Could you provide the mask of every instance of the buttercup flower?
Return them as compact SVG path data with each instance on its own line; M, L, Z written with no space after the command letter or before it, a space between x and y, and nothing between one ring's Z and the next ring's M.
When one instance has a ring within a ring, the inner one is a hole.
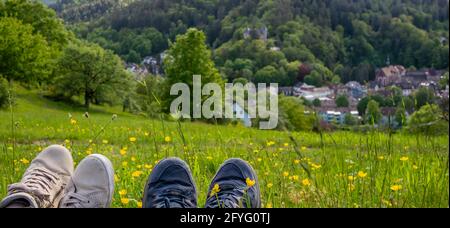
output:
M249 188L253 187L256 183L256 180L252 180L249 178L247 178L246 181L247 187Z
M172 140L170 136L166 136L164 140L167 144L168 143L172 141Z
M405 162L409 160L409 157L403 156L405 157L401 157L400 160L401 161Z
M129 204L130 200L131 199L125 198L121 198L121 203L125 205Z
M306 179L302 180L302 185L305 186L310 186L311 185L311 181L309 179Z
M393 187L392 185L390 189L393 191L398 191L402 190L402 185L393 185Z
M126 195L127 194L127 190L123 189L119 191L119 195L122 196Z
M358 173L358 177L363 178L367 177L368 174L362 171L359 171Z
M214 196L215 195L221 191L220 186L217 184L216 183L211 191L210 197Z
M137 141L137 138L135 137L131 137L130 136L129 141L133 143Z

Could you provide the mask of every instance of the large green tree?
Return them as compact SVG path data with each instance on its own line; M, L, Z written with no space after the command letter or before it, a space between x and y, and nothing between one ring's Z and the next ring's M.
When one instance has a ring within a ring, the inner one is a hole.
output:
M27 82L36 80L45 79L51 72L51 49L43 36L39 34L33 34L33 28L31 25L23 24L19 19L7 17L2 17L0 20L0 75L2 75L9 81L25 81Z
M168 87L177 83L186 83L193 92L193 75L200 75L202 79L202 84L212 83L216 83L223 87L224 82L215 65L211 58L211 52L208 48L205 42L206 38L204 33L197 29L193 28L188 30L186 34L177 36L175 43L171 44L164 62L165 71L167 78ZM167 90L165 102L166 108L169 108L173 97L170 97ZM203 99L207 99L204 96Z
M103 101L109 101L113 100L120 101L123 96L130 88L129 84L130 80L129 74L125 70L119 57L112 53L112 51L106 51L97 45L81 41L77 41L67 46L58 62L59 74L55 84L58 92L69 97L79 95L83 96L85 108L89 109L91 102L100 103Z

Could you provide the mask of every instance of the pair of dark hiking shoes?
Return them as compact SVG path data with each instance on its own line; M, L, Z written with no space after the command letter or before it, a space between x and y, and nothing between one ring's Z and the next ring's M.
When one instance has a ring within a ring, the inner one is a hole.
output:
M187 164L183 161L177 158L170 158L162 161L155 167L145 187L143 203L143 208L197 208L197 189L190 170ZM223 164L213 179L209 188L205 208L261 208L260 190L256 174L252 167L246 162L240 159L230 159Z

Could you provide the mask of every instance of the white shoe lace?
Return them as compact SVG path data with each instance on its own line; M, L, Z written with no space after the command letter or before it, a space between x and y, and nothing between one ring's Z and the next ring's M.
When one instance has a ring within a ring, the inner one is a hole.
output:
M38 204L42 207L48 206L52 204L52 191L55 191L55 189L62 190L63 186L62 185L59 177L50 171L46 169L42 168L35 168L30 170L25 174L23 179L21 183L12 184L8 187L8 191L10 194L19 193L23 192L29 194L35 198Z

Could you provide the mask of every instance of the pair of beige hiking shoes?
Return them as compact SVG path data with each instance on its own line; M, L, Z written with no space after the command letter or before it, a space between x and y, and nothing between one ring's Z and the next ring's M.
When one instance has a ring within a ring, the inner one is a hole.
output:
M106 208L110 206L112 200L114 189L114 171L111 163L106 157L97 154L89 156L82 160L74 172L74 163L70 151L63 147L54 145L47 148L42 152L33 160L23 176L22 180L18 183L13 184L8 187L8 195L0 203L0 208L22 207L29 208Z

